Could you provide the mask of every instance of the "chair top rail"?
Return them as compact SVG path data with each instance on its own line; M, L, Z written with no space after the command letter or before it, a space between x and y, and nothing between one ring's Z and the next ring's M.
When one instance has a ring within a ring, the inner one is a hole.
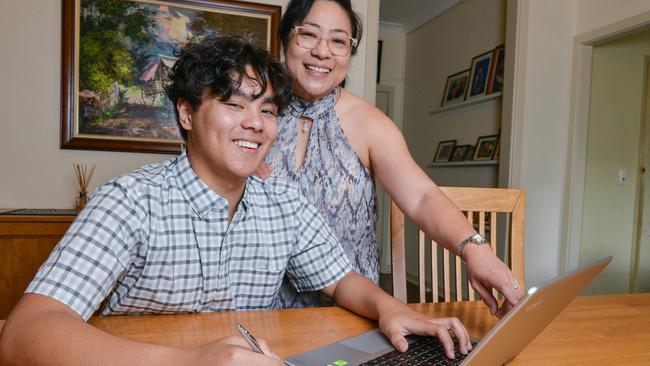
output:
M490 188L451 187L439 187L462 211L476 211L499 212L514 212L521 198L522 190L518 189Z

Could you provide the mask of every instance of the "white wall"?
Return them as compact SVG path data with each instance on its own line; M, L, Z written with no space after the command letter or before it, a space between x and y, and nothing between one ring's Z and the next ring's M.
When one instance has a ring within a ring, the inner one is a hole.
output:
M598 27L606 26L628 17L650 10L650 1L586 0L555 0L541 1L519 0L520 7L527 10L518 16L520 27L525 27L526 39L519 50L525 54L525 63L516 67L523 87L515 92L525 101L517 107L522 110L514 123L515 127L522 129L522 142L512 154L520 154L521 158L517 166L513 166L512 184L527 189L526 230L526 275L528 284L534 284L555 275L564 270L560 265L566 259L561 241L562 226L567 216L563 209L565 192L567 159L570 159L568 141L570 130L572 63L573 38L579 33L591 31Z
M571 77L572 41L575 30L576 14L576 1L551 0L553 1L530 1L528 12L528 35L525 52L528 61L524 71L524 110L522 122L522 151L512 153L521 155L522 165L517 176L512 182L513 186L519 186L527 190L525 255L526 280L528 284L538 283L558 273L560 249L560 236L567 149L568 124Z
M403 99L405 75L406 34L401 26L379 22L379 40L383 41L382 52L381 71L379 84L392 87L394 92L393 97L392 111L393 119L398 126L402 127L403 117Z
M0 44L4 50L0 59L0 103L2 132L0 136L0 208L73 208L77 188L72 167L73 162L98 165L90 186L91 190L111 178L148 163L166 160L170 155L69 150L59 150L60 122L61 2L49 0L2 0L0 4ZM374 100L374 78L367 80L365 73L352 70L365 70L367 62L377 62L371 58L376 54L378 13L378 2L363 0L353 0L354 9L360 13L366 24L366 28L375 31L365 36L357 56L353 58L348 88L363 96L367 90L371 90L369 99ZM289 0L259 0L259 2L285 6ZM372 55L369 61L365 55Z

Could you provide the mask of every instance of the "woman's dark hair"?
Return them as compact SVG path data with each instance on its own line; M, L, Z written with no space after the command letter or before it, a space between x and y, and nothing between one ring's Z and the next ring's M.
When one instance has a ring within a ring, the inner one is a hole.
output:
M174 52L178 58L168 75L168 79L164 83L165 92L174 106L177 121L183 140L187 140L187 133L180 124L179 115L176 106L179 100L186 100L196 112L201 105L203 93L207 90L210 94L222 100L228 100L234 91L240 87L245 77L254 80L261 86L260 92L253 98L259 98L266 92L267 87L271 87L273 94L273 100L280 112L288 105L291 95L291 79L284 66L277 61L264 49L256 47L239 37L211 35L200 39L193 39L181 49ZM253 75L246 72L247 67L252 69Z
M289 39L289 36L294 26L300 25L311 9L316 0L291 0L281 20L279 32L281 42L285 50ZM357 46L352 47L351 54L355 55L357 51L357 48L361 41L363 30L361 19L353 10L350 0L328 0L336 3L345 11L348 16L351 25L352 37L358 40Z

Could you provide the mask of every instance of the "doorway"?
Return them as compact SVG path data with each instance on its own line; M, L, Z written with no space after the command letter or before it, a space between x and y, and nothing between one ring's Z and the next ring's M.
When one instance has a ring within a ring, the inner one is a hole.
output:
M645 101L647 58L650 53L650 27L594 44L591 54L591 86L589 92L589 106L582 213L579 254L579 264L585 264L607 255L614 255L614 260L604 272L585 290L584 294L604 294L633 292L643 281L637 281L641 269L640 250L647 245L648 240L643 240L645 228L640 217L650 217L642 213L649 209L643 207L644 175L642 171L644 151L644 134L646 119L642 112ZM646 199L646 206L650 200Z

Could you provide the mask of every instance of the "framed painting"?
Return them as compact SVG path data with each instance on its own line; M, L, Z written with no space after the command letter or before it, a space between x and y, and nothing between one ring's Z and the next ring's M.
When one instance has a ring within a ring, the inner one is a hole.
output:
M489 51L477 56L472 59L469 85L469 89L467 93L466 100L471 100L485 95L487 88L488 81L493 55L493 51Z
M441 104L441 106L446 106L462 102L465 98L469 78L470 70L468 69L448 76Z
M487 90L487 94L491 94L503 91L503 78L504 74L505 52L505 45L500 45L495 48L493 52L493 60L488 83Z
M449 161L454 147L456 143L456 140L448 140L439 142L434 158L434 162L445 162Z
M474 153L473 160L492 160L497 146L498 139L498 135L489 135L487 136L482 136L477 139L476 147Z
M464 161L467 153L470 147L470 145L456 145L452 151L449 161L456 162L460 161Z
M61 148L174 154L181 151L182 140L175 118L174 107L164 95L163 82L176 59L177 51L191 39L210 34L228 34L241 36L256 45L267 48L274 56L279 56L279 43L278 30L282 7L241 1L220 0L62 0L62 73Z

